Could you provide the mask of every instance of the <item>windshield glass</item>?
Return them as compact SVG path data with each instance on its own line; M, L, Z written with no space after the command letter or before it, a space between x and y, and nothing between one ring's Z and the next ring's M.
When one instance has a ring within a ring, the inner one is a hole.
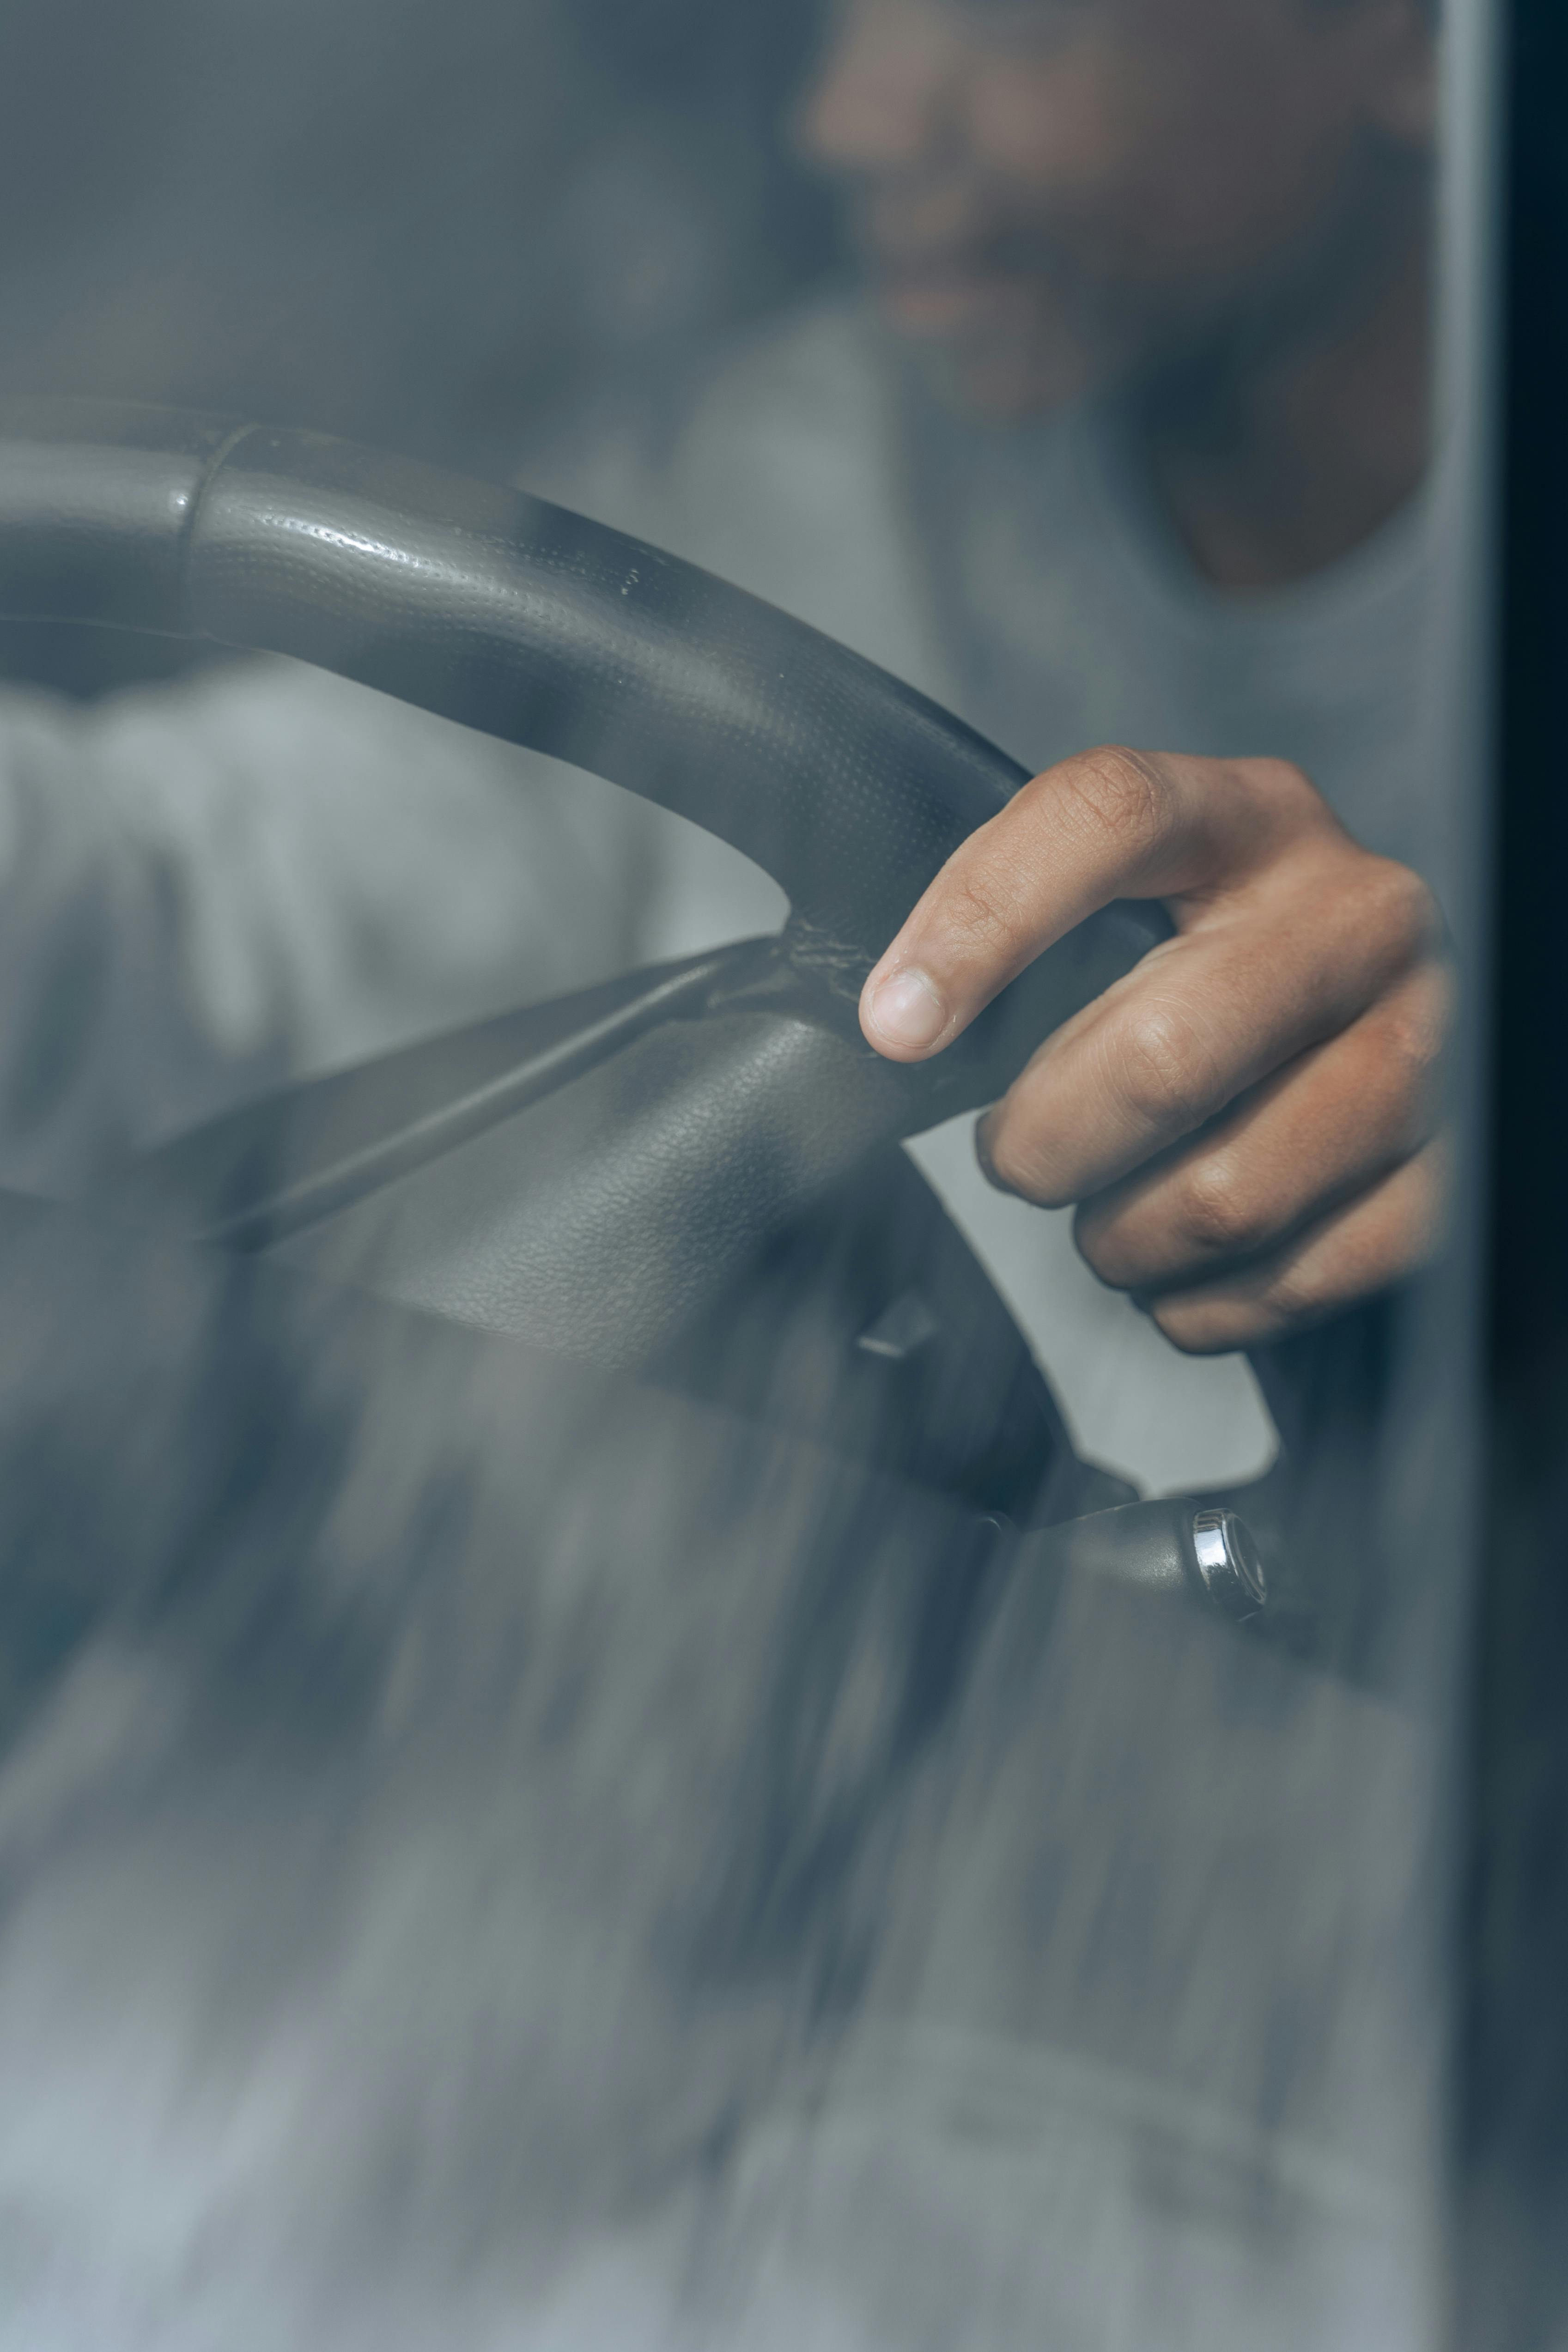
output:
M0 2344L36 2352L556 2347L1425 2348L1443 2328L1450 1976L1475 1423L1477 977L1489 836L1490 7L1468 0L26 0L0 98L0 1446L11 1509L1 1615Z

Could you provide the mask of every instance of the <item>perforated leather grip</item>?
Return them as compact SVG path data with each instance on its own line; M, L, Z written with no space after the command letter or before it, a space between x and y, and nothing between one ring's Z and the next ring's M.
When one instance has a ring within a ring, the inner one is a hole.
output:
M0 609L14 615L97 622L293 655L469 725L589 769L697 822L763 866L790 896L801 958L850 992L950 853L1016 791L1026 772L921 695L795 619L650 546L540 500L333 439L170 412L85 403L0 403ZM1073 957L1101 983L1165 932L1158 913L1126 907L1097 919L1105 936L1081 938Z

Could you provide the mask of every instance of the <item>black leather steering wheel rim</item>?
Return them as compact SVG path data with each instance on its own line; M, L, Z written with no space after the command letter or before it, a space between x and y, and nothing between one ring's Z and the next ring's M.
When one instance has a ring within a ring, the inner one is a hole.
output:
M591 770L706 827L762 865L790 895L792 917L773 950L728 968L678 1038L666 1027L618 1058L597 1114L557 1119L572 1148L614 1160L598 1201L576 1182L553 1137L528 1179L552 1203L522 1236L500 1181L463 1194L463 1215L495 1229L480 1276L443 1265L435 1285L463 1318L530 1333L616 1363L644 1360L710 1298L753 1242L809 1204L869 1149L995 1096L1046 1034L1125 971L1169 929L1159 909L1123 903L1102 910L1040 958L953 1049L911 1070L880 1062L860 1040L854 1010L863 975L948 855L1016 791L1026 772L918 692L798 621L661 551L545 502L321 436L122 404L37 399L0 403L0 613L124 627L293 656L460 722ZM226 1194L221 1208L254 1234L268 1222ZM437 1206L420 1245L428 1259L447 1208ZM432 1303L424 1274L400 1295ZM580 1305L590 1282L602 1295L591 1316Z
M176 412L88 402L0 402L0 610L11 616L99 623L294 656L461 722L590 770L698 823L762 865L790 897L792 958L851 992L946 857L1014 793L1028 772L923 695L794 617L644 542L518 491L478 483L337 439ZM1082 928L1123 963L1166 933L1156 910L1119 907Z

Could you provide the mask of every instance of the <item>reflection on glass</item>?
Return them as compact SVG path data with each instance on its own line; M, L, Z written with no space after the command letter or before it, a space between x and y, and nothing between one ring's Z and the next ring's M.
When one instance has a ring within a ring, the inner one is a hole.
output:
M91 177L40 267L13 252L9 387L29 334L56 388L292 415L495 473L760 595L947 707L1036 780L962 846L924 813L969 758L886 687L679 584L660 556L562 527L510 604L539 516L415 480L265 478L283 525L308 494L314 549L394 551L406 604L221 519L251 446L230 442L177 512L195 565L247 617L216 662L50 630L60 510L26 506L53 423L0 413L4 846L0 1436L14 1507L0 1833L16 1898L0 1959L0 2345L135 2347L1375 2347L1433 2342L1440 1985L1431 1931L1437 1613L1456 1561L1413 1600L1410 1503L1446 1443L1409 1405L1411 1334L1453 1334L1420 1282L1444 1234L1452 915L1469 838L1452 736L1458 449L1433 457L1439 42L1422 0L842 0L819 22L760 6L317 7L301 76L219 11L195 51L168 0L93 104L137 165L117 214ZM789 819L831 791L840 937L801 923L648 992L616 975L778 929L783 891L724 838L763 769ZM970 1080L985 1005L1078 921L1139 899L1162 942ZM932 883L890 942L877 895L889 834L924 824ZM60 110L57 35L41 16L21 47L39 109ZM146 59L168 54L183 101L165 124Z

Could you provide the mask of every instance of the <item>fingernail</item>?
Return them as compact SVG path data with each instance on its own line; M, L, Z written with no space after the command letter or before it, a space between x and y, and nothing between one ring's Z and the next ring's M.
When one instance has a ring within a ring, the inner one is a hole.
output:
M935 1044L947 1024L947 1011L931 978L917 967L907 967L884 980L869 992L865 1008L867 1022L878 1038L906 1051L926 1050Z

